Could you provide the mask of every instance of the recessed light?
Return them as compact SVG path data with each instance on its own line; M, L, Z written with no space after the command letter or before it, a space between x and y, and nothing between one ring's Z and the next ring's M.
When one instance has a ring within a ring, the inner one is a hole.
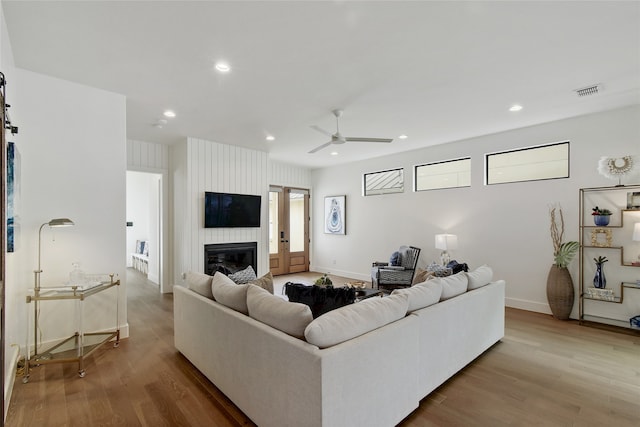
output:
M403 134L398 137L400 139L407 139L408 137L407 135Z
M515 104L509 108L509 111L514 112L516 112L522 110L523 107L521 105Z
M163 114L165 117L173 118L177 116L176 115L174 111L170 110L165 110Z
M330 155L335 156L336 156L340 153L333 151L335 152L331 152Z
M268 141L274 141L275 139L275 137L271 135L267 135L265 139Z
M217 62L215 65L215 69L218 71L222 73L226 73L230 71L231 69L231 67L225 62Z

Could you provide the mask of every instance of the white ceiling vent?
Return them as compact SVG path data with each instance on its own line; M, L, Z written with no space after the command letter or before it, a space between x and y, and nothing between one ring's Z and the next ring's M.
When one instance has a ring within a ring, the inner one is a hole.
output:
M598 84L594 85L574 90L580 97L588 96L593 95L597 95L602 88L602 86Z

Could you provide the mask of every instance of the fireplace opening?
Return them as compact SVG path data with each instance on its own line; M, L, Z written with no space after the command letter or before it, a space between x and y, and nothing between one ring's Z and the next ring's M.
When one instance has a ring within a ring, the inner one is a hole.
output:
M257 242L244 242L242 243L231 243L209 244L204 245L204 272L209 275L213 275L216 271L220 271L224 274L228 275L244 269L250 265L257 273Z

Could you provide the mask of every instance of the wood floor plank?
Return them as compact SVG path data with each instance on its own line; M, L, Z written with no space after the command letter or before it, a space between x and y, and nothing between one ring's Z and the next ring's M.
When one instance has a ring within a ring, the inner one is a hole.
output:
M420 406L401 423L402 427L457 426L596 426L637 427L640 423L640 337L580 326L576 321L558 321L547 315L512 309L506 309L506 335L502 340L420 402ZM254 426L251 420L173 347L173 300L171 295L160 295L158 288L133 269L127 273L128 315L131 338L122 341L118 349L105 345L86 360L86 378L77 377L77 364L50 364L33 368L29 384L22 384L20 376L16 379L5 425L9 427L20 426L217 426ZM278 293L286 281L311 283L320 273L302 273L276 278L275 288ZM331 276L337 287L350 279Z

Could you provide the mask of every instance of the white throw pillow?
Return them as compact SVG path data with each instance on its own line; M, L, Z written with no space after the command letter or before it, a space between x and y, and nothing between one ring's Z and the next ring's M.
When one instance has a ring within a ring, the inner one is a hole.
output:
M443 289L442 284L429 280L411 287L402 289L397 289L392 292L392 295L397 294L407 295L408 299L408 312L410 312L432 305L440 301L440 299Z
M256 273L251 265L242 270L236 272L229 275L228 276L231 280L237 284L244 284L256 279L257 279Z
M445 277L437 277L429 282L436 283L441 283L443 288L442 294L439 300L443 301L464 293L467 291L468 284L468 280L466 275L463 271L459 273Z
M271 294L267 290L255 285L249 284L247 292L247 304L249 316L259 321L296 338L304 338L304 334L305 328L313 321L313 317L310 307L304 304L289 302L281 298Z
M493 272L491 268L486 265L482 265L476 269L472 272L465 273L468 279L468 290L472 290L486 285L492 281L493 277Z
M212 293L215 300L221 304L241 313L248 314L247 304L246 300L247 294L247 284L238 285L221 272L216 272L213 277L212 282Z
M381 298L369 298L363 301L342 307L328 312L318 317L307 326L304 332L304 336L308 342L322 348L330 347L359 336L402 318L406 315L408 306L408 296L397 294Z
M211 285L213 277L209 275L201 273L189 272L186 275L186 284L188 288L201 295L208 298L213 299L212 289Z

